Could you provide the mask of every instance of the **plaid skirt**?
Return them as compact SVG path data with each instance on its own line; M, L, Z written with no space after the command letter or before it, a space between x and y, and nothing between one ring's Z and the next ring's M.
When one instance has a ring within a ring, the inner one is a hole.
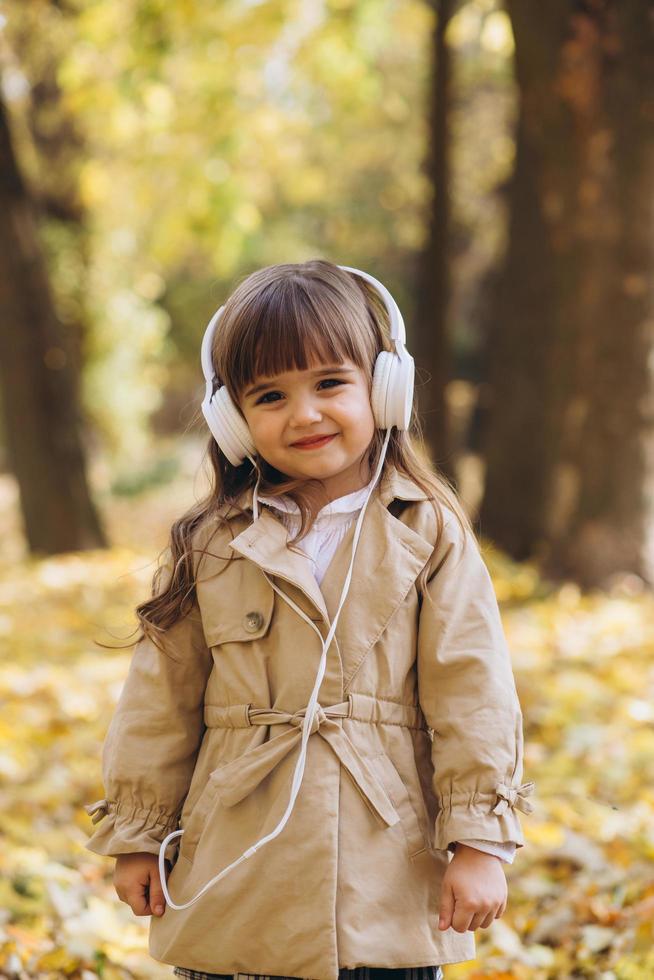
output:
M398 968L360 967L349 969L344 968L339 970L339 980L443 980L443 975L440 965L431 966ZM301 978L292 978L241 973L228 975L201 971L175 966L172 972L177 976L189 980L301 980Z

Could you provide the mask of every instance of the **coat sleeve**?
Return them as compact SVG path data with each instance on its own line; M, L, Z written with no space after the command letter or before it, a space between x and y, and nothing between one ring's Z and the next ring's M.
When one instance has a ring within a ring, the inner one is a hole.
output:
M518 848L525 845L517 810L528 813L534 809L526 797L534 791L534 782L522 783L523 757L522 714L493 584L474 535L461 529L453 513L446 508L443 534L430 563L426 590L421 597L417 645L417 667L420 704L427 723L432 732L433 787L439 807L435 823L435 848L454 850L457 840L474 839L496 842L514 842Z
M162 840L177 827L182 805L187 794L204 731L204 694L212 663L211 651L206 645L198 606L196 601L191 610L158 637L164 653L147 637L141 638L135 646L127 675L105 738L102 753L102 773L106 797L84 807L94 824L102 822L83 845L91 851L108 856L137 852L158 853ZM169 573L169 564L160 578L162 583Z
M506 842L494 842L475 839L464 839L456 843L462 843L498 857L505 863L513 863L516 848L516 844L512 841Z

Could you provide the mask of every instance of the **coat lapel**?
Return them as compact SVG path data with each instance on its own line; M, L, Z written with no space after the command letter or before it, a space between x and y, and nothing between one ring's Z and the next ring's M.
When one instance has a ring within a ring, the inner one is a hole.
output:
M343 680L346 687L373 644L381 635L399 604L404 600L416 578L431 556L433 546L420 535L391 514L378 496L373 494L366 511L355 556L350 586L339 617L335 636L339 646L343 667ZM322 590L331 622L337 610L350 561L354 530L352 526L336 552L322 582Z
M415 484L392 466L374 490L366 508L355 557L350 586L338 620L335 637L342 664L343 684L347 684L381 633L431 555L433 544L389 512L388 505L395 498L410 500L426 499L425 493ZM266 507L261 507L259 517L230 542L230 547L258 565L268 573L285 581L276 583L314 621L323 623L322 636L326 635L338 607L350 561L356 521L350 527L337 549L319 586L313 574L310 560L286 547L288 532ZM252 507L252 489L248 489L237 501L243 508Z
M231 548L258 565L268 573L283 579L301 592L310 605L293 594L286 592L313 620L319 618L329 622L329 614L319 586L312 572L311 563L308 558L286 547L288 532L266 507L261 507L259 517L229 543ZM252 492L250 489L250 508Z

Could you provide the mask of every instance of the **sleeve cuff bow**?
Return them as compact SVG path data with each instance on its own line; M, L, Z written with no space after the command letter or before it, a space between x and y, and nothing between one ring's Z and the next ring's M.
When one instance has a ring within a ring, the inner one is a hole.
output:
M517 787L512 787L503 783L497 784L496 791L500 801L493 807L493 813L500 815L505 813L510 808L516 808L527 814L533 812L534 808L533 804L525 798L532 794L535 788L535 781L529 781Z

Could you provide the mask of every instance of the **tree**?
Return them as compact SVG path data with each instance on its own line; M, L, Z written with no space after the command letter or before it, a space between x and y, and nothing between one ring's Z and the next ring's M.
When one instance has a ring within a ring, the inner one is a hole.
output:
M605 584L612 573L625 570L654 582L654 570L646 549L652 463L652 392L648 366L653 332L651 277L654 186L654 47L651 2L620 4L612 0L572 5L562 0L546 5L507 1L516 43L515 64L520 96L516 165L511 190L510 238L494 311L495 329L489 347L492 404L485 443L487 478L481 514L483 529L516 559L541 558L548 575L574 578L587 587Z
M9 461L18 483L27 540L31 551L52 553L105 546L105 541L88 487L80 416L75 395L77 387L69 343L56 313L38 231L36 209L20 173L13 146L7 108L0 97L0 212L3 216L0 226L0 383Z
M449 455L450 444L445 396L445 387L450 375L451 361L446 327L449 293L448 258L448 235L450 226L449 183L449 143L448 112L450 85L450 55L446 39L446 30L454 10L454 0L436 0L433 5L435 14L432 38L432 72L430 80L428 116L428 148L425 163L425 171L432 189L426 242L417 262L415 321L416 325L415 358L417 372L416 397L421 415L425 420L425 438L431 449L431 455L443 473L452 476L453 468ZM420 384L423 368L427 373L427 384Z

